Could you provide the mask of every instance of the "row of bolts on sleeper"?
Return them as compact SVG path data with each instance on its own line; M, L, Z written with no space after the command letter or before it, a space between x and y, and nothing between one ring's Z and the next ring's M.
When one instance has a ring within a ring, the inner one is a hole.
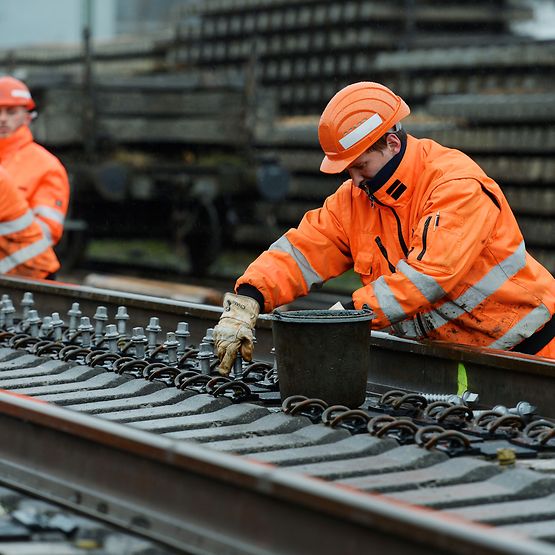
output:
M81 347L87 348L105 343L110 353L118 353L121 340L128 340L127 321L130 317L125 306L119 306L115 318L117 325L107 324L108 316L106 307L98 306L94 316L95 326L90 323L89 317L83 316L78 303L74 302L69 312L68 331L69 337L78 335L81 339ZM53 341L62 341L64 322L57 311L43 318L42 325L37 311L33 309L34 301L32 293L25 292L21 302L23 320L28 324L28 332L31 337L43 338L52 337ZM147 327L148 339L142 327L134 327L131 339L136 358L145 359L147 354L152 355L158 348L158 336L162 329L158 317L151 317ZM168 366L177 366L179 357L187 351L190 333L186 322L178 322L176 332L167 332L165 341L162 346L166 350ZM196 357L202 374L210 374L214 355L213 328L207 328L206 333L199 345ZM15 308L9 296L3 294L0 303L0 328L9 331L14 329ZM445 395L421 394L430 401L443 400L455 404L471 404L478 401L478 396L469 392L465 392L469 396ZM522 400L516 407L509 409L500 405L493 408L502 414L515 414L530 418L535 413L536 407ZM232 370L232 377L240 380L243 370L243 361L239 351Z
M83 316L78 303L74 302L67 314L69 318L67 332L69 336L80 337L83 349L106 344L109 353L118 353L121 341L128 339L127 328L127 321L130 317L125 306L119 306L115 316L116 324L105 324L108 320L107 308L99 305L93 317L95 325L91 324L89 317ZM22 310L22 320L27 323L29 336L39 338L50 338L54 341L62 341L64 323L58 312L53 312L51 316L39 317L37 310L33 309L34 301L32 292L25 292L20 303ZM135 358L145 359L147 355L152 355L158 348L158 336L162 330L157 317L151 317L146 329L148 338L143 327L134 327L130 340L134 348ZM186 353L190 334L187 322L178 322L175 332L167 332L165 341L162 346L166 352L168 366L177 366L179 357ZM211 374L211 365L214 360L214 349L213 328L207 328L206 333L199 345L196 357L199 362L201 374ZM9 295L3 294L0 303L0 328L11 332L15 327L14 319L16 310ZM237 380L242 375L243 361L239 352L233 368L233 375Z

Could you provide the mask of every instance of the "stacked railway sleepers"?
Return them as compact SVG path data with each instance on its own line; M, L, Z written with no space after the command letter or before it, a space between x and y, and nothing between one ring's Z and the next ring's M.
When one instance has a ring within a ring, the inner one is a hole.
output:
M150 220L149 231L179 246L186 245L196 274L204 272L223 247L263 249L338 186L338 180L318 174L317 116L331 96L345 84L359 80L379 80L406 98L416 115L406 126L416 135L426 135L467 151L501 183L514 206L531 251L552 271L555 266L552 239L552 170L549 159L551 128L553 44L515 35L513 24L533 18L528 2L408 0L395 6L381 0L336 2L328 0L209 0L187 3L166 33L80 48L31 48L0 52L0 69L27 78L37 97L41 114L35 125L38 138L57 153L72 171L77 237L86 225L93 236L138 237L145 234L140 222ZM83 244L74 240L68 263L84 251ZM102 210L86 210L93 205L102 205ZM301 120L283 120L297 115Z
M458 1L410 0L393 5L383 0L351 0L339 3L326 0L312 0L297 2L286 0L209 0L190 4L189 13L184 12L172 50L174 60L187 66L239 69L254 57L261 85L276 92L281 110L288 114L318 113L338 88L352 81L367 79L375 57L381 52L405 50L423 42L445 45L454 43L465 44L482 40L486 43L507 36L512 22L530 18L533 14L526 5L500 0L462 2Z
M299 395L282 399L279 392L279 371L271 357L237 365L228 379L217 374L210 329L221 312L210 307L78 287L2 278L2 329L0 341L0 431L12 440L0 443L0 480L5 484L26 490L138 533L184 553L359 553L369 545L393 553L554 553L554 494L555 412L544 391L555 376L554 363L532 357L475 350L442 352L442 346L420 346L383 337L372 343L376 360L370 369L365 402L352 409ZM444 373L444 387L451 387L442 366L456 366L459 386L451 395L440 396L391 386L400 375L386 380L375 367L388 365L387 359L399 365L406 360L405 375L415 363L423 390L429 385L428 375ZM269 353L271 322L262 316L257 325L257 354ZM519 373L522 381L517 395L530 395L515 404L510 380Z

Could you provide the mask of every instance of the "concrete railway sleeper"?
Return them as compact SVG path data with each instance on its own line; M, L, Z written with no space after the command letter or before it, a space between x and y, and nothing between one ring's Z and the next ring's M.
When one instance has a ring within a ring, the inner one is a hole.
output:
M229 378L217 375L210 325L219 316L202 307L167 305L160 299L103 295L104 304L92 306L101 293L82 288L36 285L20 280L2 279L0 322L0 434L11 439L0 443L0 482L130 530L182 553L360 553L369 546L401 553L555 553L555 420L533 396L516 401L509 395L501 395L494 401L482 395L481 382L468 380L467 389L459 394L415 390L410 380L407 387L369 380L365 403L355 409L297 395L281 400L274 357L238 364ZM552 382L553 367L528 357L450 350L452 357L487 368L502 360L539 389ZM382 363L390 356L401 366L409 355L422 362L422 354L412 343L393 341L386 346L372 343ZM110 323L108 314L131 315L137 309L157 311L143 328L133 316ZM271 346L268 322L263 319L256 335L261 345ZM425 356L439 358L444 351L434 346ZM43 303L57 309L44 315ZM65 324L65 305L72 307Z

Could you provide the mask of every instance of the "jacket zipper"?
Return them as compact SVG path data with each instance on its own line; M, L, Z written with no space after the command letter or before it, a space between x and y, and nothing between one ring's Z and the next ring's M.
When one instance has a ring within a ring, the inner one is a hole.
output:
M422 238L422 243L423 247L421 251L417 256L417 260L422 260L427 248L427 237L429 226L431 222L432 218L432 216L428 216L424 224Z
M397 230L399 242L402 250L405 256L408 256L408 248L403 237L402 232L402 228L400 219L397 213L394 208L383 203L377 199L371 192L367 191L368 196L372 204L372 207L375 202L379 205L389 209L393 214L395 218L397 225Z
M375 241L378 247L385 259L388 264L389 268L392 273L396 272L395 266L389 260L387 251L381 240L379 236L376 236Z

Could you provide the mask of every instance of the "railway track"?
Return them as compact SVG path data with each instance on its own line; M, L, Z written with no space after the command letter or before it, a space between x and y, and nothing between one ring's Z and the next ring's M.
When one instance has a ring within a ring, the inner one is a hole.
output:
M230 380L216 375L210 333L220 314L219 308L70 285L0 277L2 299L0 343L0 438L0 482L134 532L183 554L346 554L385 550L390 553L555 553L555 410L551 396L555 364L524 355L399 340L377 333L370 338L372 353L365 402L357 409L329 405L320 399L280 398L272 349L271 318L261 315L257 324L256 361L236 367Z

